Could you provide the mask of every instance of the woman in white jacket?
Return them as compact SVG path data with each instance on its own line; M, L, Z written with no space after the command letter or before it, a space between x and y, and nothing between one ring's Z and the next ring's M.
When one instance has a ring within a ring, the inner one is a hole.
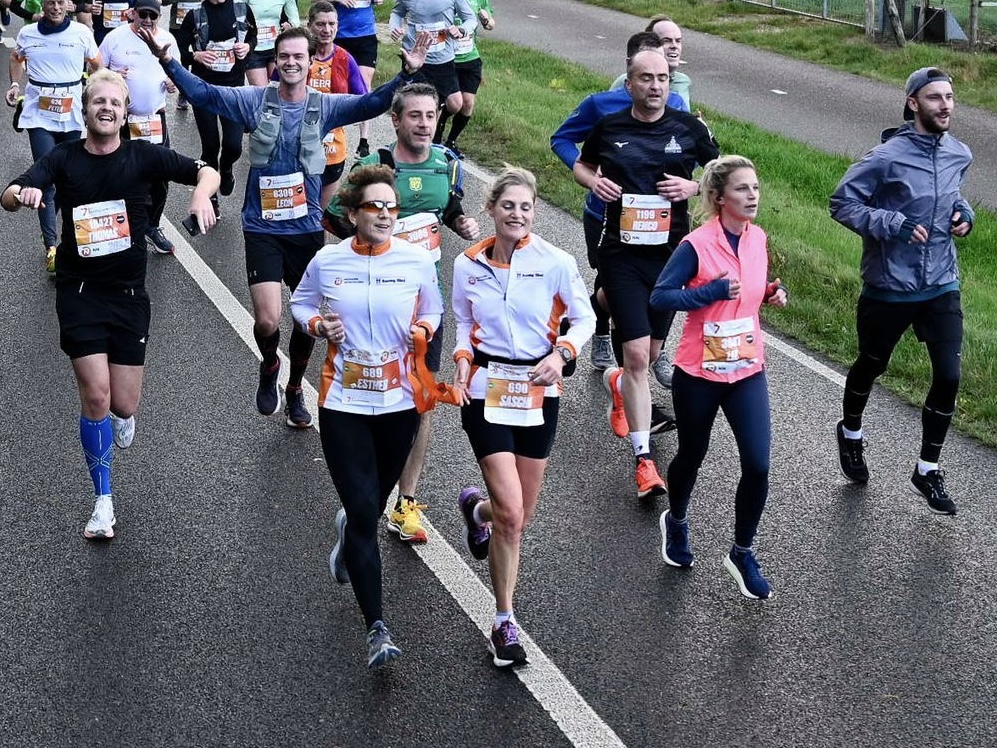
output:
M409 373L412 367L413 334L422 328L430 339L440 323L443 308L434 263L426 250L391 236L400 207L392 168L379 165L355 169L338 195L347 217L357 228L354 238L327 246L314 255L290 300L294 320L312 336L328 340L319 393L321 439L326 462L343 506L336 515L337 542L330 556L330 568L337 582L351 583L368 631L368 667L376 668L401 655L384 624L380 551L377 542L377 525L407 458L419 424Z
M460 493L459 504L467 526L467 546L476 559L488 558L497 606L489 646L496 667L526 663L526 654L519 641L512 600L518 576L522 532L534 513L556 430L563 368L574 359L594 331L595 319L575 258L531 233L536 197L536 178L526 170L508 166L499 174L489 193L485 208L495 223L495 235L474 245L456 258L454 265L453 307L457 330L455 387L463 397L462 421L487 486L489 499L471 486ZM561 335L561 322L566 319L571 326Z

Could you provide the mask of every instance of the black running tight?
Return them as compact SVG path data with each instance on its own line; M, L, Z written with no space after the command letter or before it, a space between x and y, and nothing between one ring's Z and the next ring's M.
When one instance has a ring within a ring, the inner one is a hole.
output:
M353 590L368 629L378 620L383 620L381 560L377 537L379 519L405 464L417 431L420 417L414 409L378 415L360 415L331 410L323 407L318 410L323 450L332 479L348 518L343 548L343 559L349 573Z

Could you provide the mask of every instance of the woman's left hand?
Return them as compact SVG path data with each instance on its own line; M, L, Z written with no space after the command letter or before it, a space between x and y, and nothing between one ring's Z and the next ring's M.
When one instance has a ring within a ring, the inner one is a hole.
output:
M778 307L785 307L788 302L788 294L785 289L781 286L781 280L778 278L767 285L765 299L766 303Z
M561 381L564 361L558 352L554 351L534 366L530 373L530 378L531 384L544 387L549 386Z
M461 406L469 404L471 400L469 392L470 363L465 357L457 361L455 371L453 383L453 387L459 396Z

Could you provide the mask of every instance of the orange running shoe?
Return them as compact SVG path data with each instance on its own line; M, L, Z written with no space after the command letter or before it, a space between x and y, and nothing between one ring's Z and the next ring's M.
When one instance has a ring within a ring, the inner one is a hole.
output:
M608 411L610 425L615 435L621 438L628 436L629 428L627 421L621 387L622 383L621 379L623 372L622 367L610 367L603 372L603 385L612 398Z
M637 494L638 498L652 498L659 495L663 495L667 492L666 484L659 474L653 459L647 458L638 458L636 472Z

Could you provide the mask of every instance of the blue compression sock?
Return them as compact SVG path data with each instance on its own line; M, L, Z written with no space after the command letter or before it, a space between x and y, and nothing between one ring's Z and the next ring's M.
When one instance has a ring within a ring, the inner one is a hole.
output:
M110 466L113 455L113 431L109 414L99 421L93 421L82 416L80 418L80 439L89 472L94 485L96 496L111 494Z

